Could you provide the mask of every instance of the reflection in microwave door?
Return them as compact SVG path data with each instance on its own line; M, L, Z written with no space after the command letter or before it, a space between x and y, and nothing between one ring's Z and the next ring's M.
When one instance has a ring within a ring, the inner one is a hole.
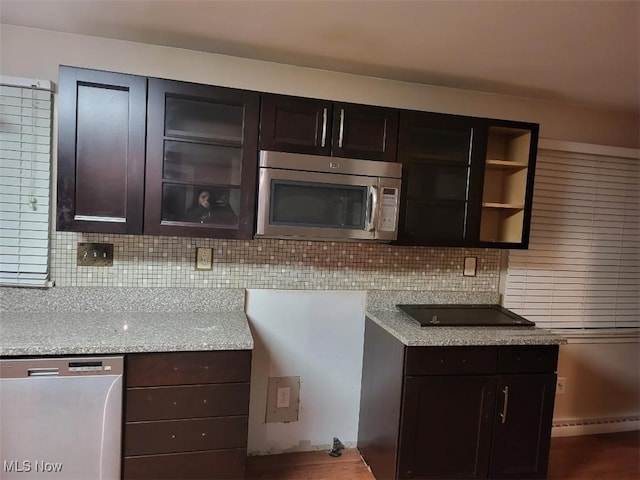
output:
M276 217L279 217L289 222L310 223L312 218L324 218L326 215L327 207L326 202L318 198L310 196L287 196L286 199L281 197L275 206Z

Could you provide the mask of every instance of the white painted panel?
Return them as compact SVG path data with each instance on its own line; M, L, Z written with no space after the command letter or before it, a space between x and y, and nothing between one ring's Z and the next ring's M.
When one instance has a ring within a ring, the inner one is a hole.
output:
M348 446L355 446L357 439L364 330L365 292L247 290L246 309L255 343L252 362L251 397L249 423L248 451L249 455L277 453L288 451L306 451L330 448L334 435ZM298 422L265 424L267 379L273 376L300 376L300 409Z

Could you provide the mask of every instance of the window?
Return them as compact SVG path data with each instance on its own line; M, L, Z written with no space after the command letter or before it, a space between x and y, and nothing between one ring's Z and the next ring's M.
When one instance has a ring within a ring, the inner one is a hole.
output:
M550 141L541 141L537 164L529 251L510 251L506 279L504 305L544 328L559 329L603 330L613 329L617 332L640 327L639 296L640 280L640 239L639 178L640 156L638 150Z
M48 276L49 250L51 118L52 95L50 82L1 76L0 81L0 285L42 287L49 286Z

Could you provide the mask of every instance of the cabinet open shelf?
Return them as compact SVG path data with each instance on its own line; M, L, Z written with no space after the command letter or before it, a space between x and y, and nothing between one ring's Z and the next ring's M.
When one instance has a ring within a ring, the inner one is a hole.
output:
M486 162L486 167L489 169L520 169L528 167L528 163L524 162L519 162L507 160L487 159Z
M524 208L524 204L512 204L496 203L486 202L482 204L483 208L502 209L522 209Z
M502 208L490 208L482 208L480 235L481 242L497 242L518 243L522 240L524 213L524 209Z
M524 211L531 146L531 130L490 126L487 145L487 155L485 161L485 168L480 233L480 241L495 242L518 243L522 241L524 221Z

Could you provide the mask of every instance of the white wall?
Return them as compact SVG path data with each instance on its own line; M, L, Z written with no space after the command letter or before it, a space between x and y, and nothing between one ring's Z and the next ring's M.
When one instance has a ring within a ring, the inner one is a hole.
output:
M637 115L618 113L553 102L539 101L516 97L480 93L412 83L379 79L207 53L94 37L60 33L7 25L2 25L0 32L0 72L5 75L44 79L57 81L58 64L63 64L256 90L374 104L429 111L537 122L541 124L541 136L545 138L630 147L639 147L640 122Z
M558 376L566 379L565 395L556 395L554 422L559 423L565 422L633 417L640 416L640 343L637 335L626 338L588 338L582 337L570 338L569 344L561 346L558 367Z
M265 454L330 448L333 437L337 437L347 446L355 447L357 439L364 331L365 292L247 290L246 310L254 340L252 363L248 448L248 454ZM267 388L267 377L300 376L300 408L298 421L289 423L265 423Z

